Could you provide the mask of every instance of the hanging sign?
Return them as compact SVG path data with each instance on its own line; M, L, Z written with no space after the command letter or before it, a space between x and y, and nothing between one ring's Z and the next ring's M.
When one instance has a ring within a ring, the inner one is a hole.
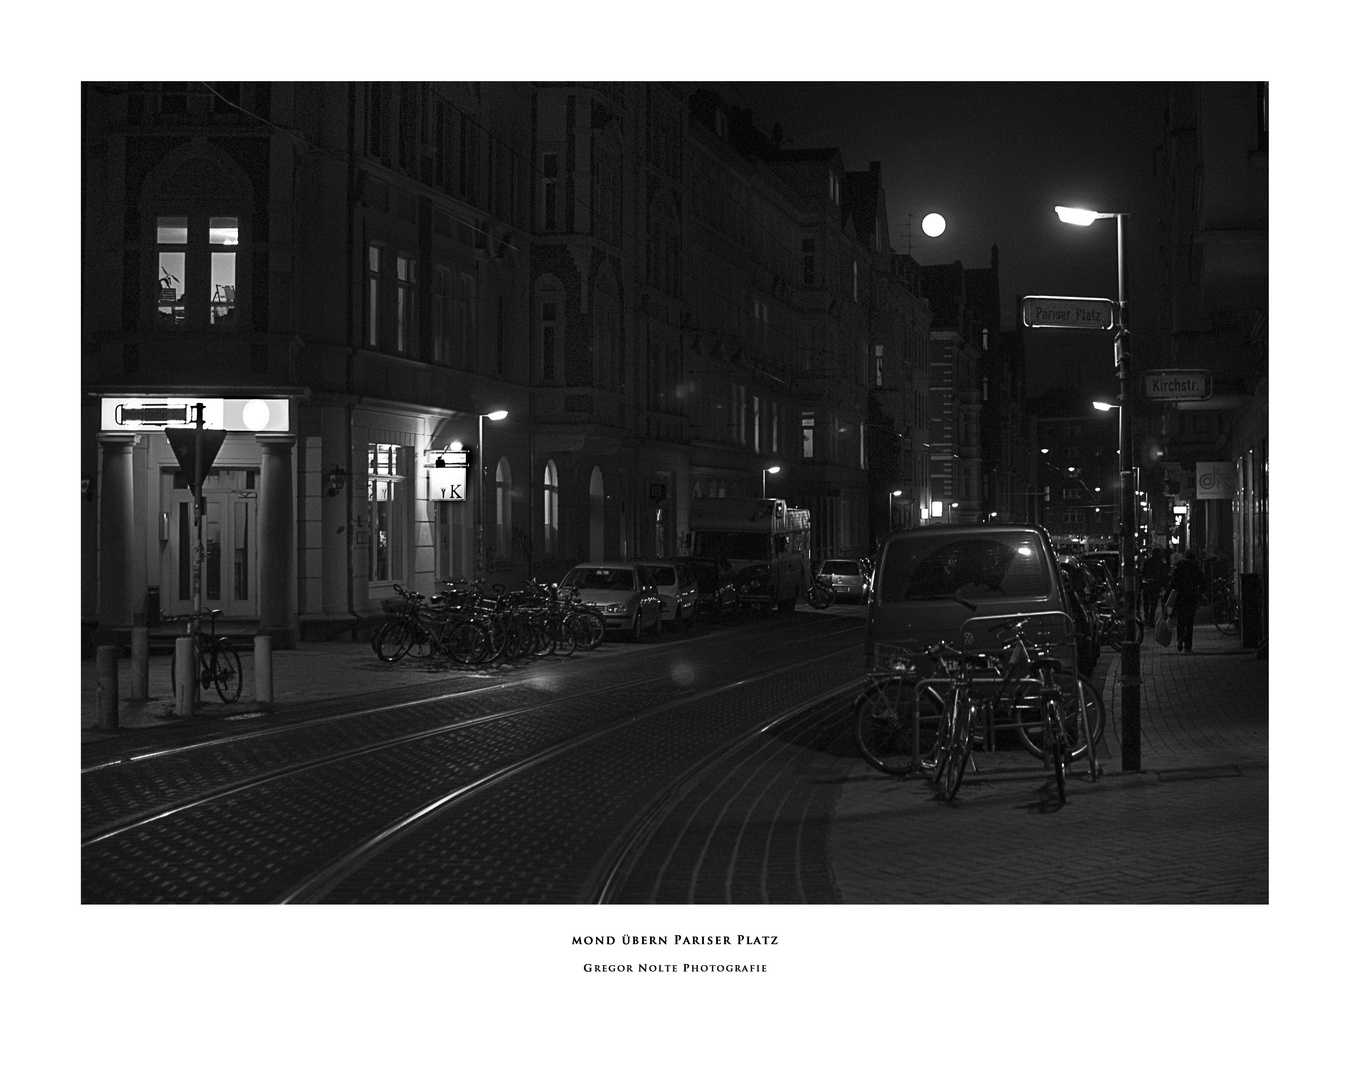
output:
M1196 466L1196 497L1201 500L1213 499L1220 500L1232 499L1236 492L1236 468L1233 462L1197 461Z
M428 449L423 451L423 465L428 484L428 498L433 501L466 501L468 452L463 450Z

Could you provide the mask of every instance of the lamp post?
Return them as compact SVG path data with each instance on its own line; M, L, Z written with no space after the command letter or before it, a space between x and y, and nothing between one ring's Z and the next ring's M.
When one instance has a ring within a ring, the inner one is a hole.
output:
M1140 699L1141 675L1136 604L1137 540L1135 531L1136 501L1134 474L1135 457L1132 432L1132 400L1130 381L1129 303L1128 298L1128 214L1056 206L1056 214L1066 223L1087 227L1099 219L1114 218L1117 230L1118 324L1115 339L1115 364L1119 390L1119 432L1121 579L1125 609L1125 634L1121 649L1121 759L1123 771L1138 772L1141 768L1141 716Z
M476 504L477 510L476 533L476 578L482 579L485 573L484 518L483 491L487 481L487 458L484 452L484 420L500 421L508 416L507 410L496 410L485 414L478 414L478 430L479 480Z
M780 473L781 469L780 466L765 467L762 471L762 497L767 497L767 475Z
M896 521L894 513L894 500L903 495L903 490L896 490L889 493L888 502L888 523L892 529L897 527L898 522Z

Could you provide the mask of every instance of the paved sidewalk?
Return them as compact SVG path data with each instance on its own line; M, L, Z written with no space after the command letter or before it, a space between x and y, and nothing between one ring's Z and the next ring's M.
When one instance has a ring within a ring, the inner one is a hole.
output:
M955 806L938 801L924 781L886 778L860 762L851 770L833 822L833 870L845 903L1026 902L1071 903L1265 903L1269 901L1268 666L1266 656L1209 627L1197 627L1193 654L1158 647L1150 638L1141 648L1141 772L1126 774L1119 769L1119 655L1112 654L1104 679L1108 724L1100 759L1106 773L1093 783L1079 769L1063 808L1052 795L1053 779L1034 758L1014 751L975 756L981 771L967 777Z

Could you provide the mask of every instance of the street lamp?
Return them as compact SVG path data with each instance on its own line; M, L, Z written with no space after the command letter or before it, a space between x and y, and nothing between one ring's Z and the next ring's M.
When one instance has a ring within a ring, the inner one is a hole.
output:
M483 490L487 482L487 458L484 452L484 420L500 421L506 418L508 414L507 410L496 410L485 414L478 414L478 440L479 470L480 476L476 503L477 507L476 538L476 578L482 579L485 573L484 522Z
M888 523L892 529L896 526L897 522L894 514L894 500L904 494L902 490L898 489L889 493L888 502Z
M767 497L767 475L780 473L781 466L772 466L762 469L762 497Z
M1101 411L1106 412L1112 409L1117 409L1121 407L1118 405L1094 400L1092 403L1094 409Z
M1141 768L1141 715L1140 700L1141 676L1136 603L1136 572L1137 538L1135 530L1135 456L1132 432L1132 406L1130 362L1128 279L1128 214L1058 206L1054 209L1063 222L1086 227L1098 220L1114 218L1117 229L1118 324L1114 341L1116 371L1119 387L1119 433L1121 574L1125 612L1125 634L1121 649L1121 761L1123 771L1139 772Z

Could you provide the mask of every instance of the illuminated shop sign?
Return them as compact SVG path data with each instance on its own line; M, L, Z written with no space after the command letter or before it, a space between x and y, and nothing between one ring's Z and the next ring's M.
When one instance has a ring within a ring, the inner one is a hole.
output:
M433 501L466 501L468 452L461 449L428 449L423 451L423 465L428 484L428 498Z
M104 397L101 401L101 431L106 432L121 432L191 426L195 421L197 404L203 405L204 428L237 432L290 432L289 399L227 398L126 398Z

